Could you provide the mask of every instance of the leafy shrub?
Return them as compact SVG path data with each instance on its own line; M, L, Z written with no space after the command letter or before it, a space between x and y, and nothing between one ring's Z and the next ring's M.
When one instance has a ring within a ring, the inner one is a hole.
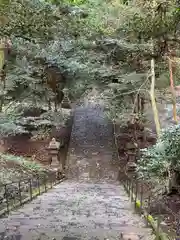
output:
M43 169L42 165L37 163L38 162L30 161L27 159L23 157L19 156L15 156L10 154L6 154L0 153L0 158L6 161L12 161L22 166L23 166L28 169L33 170L43 170Z
M14 115L16 114L12 115L13 114L0 113L0 135L2 136L15 135L21 133L19 134L23 133L21 134L25 133L29 133L25 130L25 128L17 124L16 125L16 120L20 119L19 118L19 115Z
M180 125L176 125L163 130L160 137L155 145L147 149L143 149L142 152L142 156L138 162L138 170L141 176L145 177L146 178L152 177L156 178L165 179L166 176L168 176L168 172L180 171Z
M7 154L0 153L0 169L1 167L0 176L0 185L4 183L12 182L13 181L17 181L17 179L26 178L27 176L31 176L30 177L34 174L37 174L44 175L46 171L45 170L44 166L36 162L24 157Z

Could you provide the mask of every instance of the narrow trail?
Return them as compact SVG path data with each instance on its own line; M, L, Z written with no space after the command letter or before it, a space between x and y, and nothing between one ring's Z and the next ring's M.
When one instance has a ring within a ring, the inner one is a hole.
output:
M53 189L34 200L19 210L11 213L8 217L0 220L0 239L5 239L28 240L32 239L41 240L51 239L62 240L89 240L120 239L120 232L128 233L132 233L142 239L146 240L154 239L150 229L146 228L143 219L139 216L133 213L133 209L123 188L117 180L118 170L117 163L113 153L115 151L113 141L112 125L106 119L104 115L102 106L96 106L92 104L88 104L84 107L78 107L75 111L74 123L68 158L69 165L68 174L68 180L60 184Z

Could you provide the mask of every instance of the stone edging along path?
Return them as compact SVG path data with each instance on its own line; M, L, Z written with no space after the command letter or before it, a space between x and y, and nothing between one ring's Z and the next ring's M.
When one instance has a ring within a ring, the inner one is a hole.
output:
M148 212L144 210L140 200L138 199L137 198L130 189L127 188L126 184L123 184L126 191L131 198L135 203L136 210L137 209L138 209L140 214L144 217L151 227L155 233L156 237L161 240L168 240L170 239L168 235L162 231L162 230L158 225L157 221L153 218L153 216L148 213ZM113 119L113 131L115 143L115 146L116 148L119 161L120 161L120 157L119 155L117 142L116 135L115 121ZM126 177L127 176L127 180L129 179L125 172Z

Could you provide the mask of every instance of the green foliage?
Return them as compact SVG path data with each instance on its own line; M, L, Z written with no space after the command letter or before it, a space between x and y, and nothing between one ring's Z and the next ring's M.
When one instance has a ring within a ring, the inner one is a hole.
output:
M27 159L23 157L11 155L9 154L4 154L0 153L0 158L6 161L11 162L11 161L22 166L23 167L29 169L29 170L42 171L44 170L42 165L37 163L38 162L34 162Z
M0 116L0 134L2 137L10 135L15 135L24 133L28 133L29 132L25 130L24 127L20 126L21 125L16 124L16 122L19 118L19 116L14 114L9 114L1 113Z
M36 0L32 1L28 0L21 2L17 0L10 4L4 4L0 11L0 13L8 19L8 23L3 24L1 34L11 37L13 48L8 64L6 82L6 89L4 100L5 105L10 101L33 101L37 104L42 103L44 104L54 96L52 92L43 80L43 72L45 63L49 63L57 65L66 78L66 87L70 88L70 93L74 99L80 98L83 93L93 85L98 86L104 93L104 98L111 107L108 115L119 117L122 111L127 112L127 108L131 110L133 106L132 99L133 94L135 96L140 86L144 83L149 66L149 61L152 57L150 41L151 37L155 40L155 44L158 64L156 70L160 76L155 87L162 88L166 85L163 80L167 73L167 67L163 67L165 64L161 57L164 53L161 52L159 41L163 38L176 35L176 29L179 17L179 13L175 9L174 1L168 3L166 10L166 15L162 18L160 13L153 18L152 13L154 10L147 0L141 4L132 2L128 5L124 5L123 1L81 0L73 1L69 0L59 1L42 1ZM148 82L143 88L146 92L149 86ZM118 84L114 84L114 80L118 80ZM127 76L131 76L129 80ZM159 1L157 1L157 8Z
M46 121L50 123L55 126L60 126L61 124L61 126L65 125L66 122L69 118L70 114L70 110L64 109L63 108L60 112L56 112L56 113L52 111L48 111L42 114L41 114L39 122L39 124L43 124L42 123L46 124Z
M7 36L11 38L13 44L11 53L6 70L6 84L5 91L0 92L4 99L4 105L20 103L24 109L22 102L27 103L29 108L31 105L47 107L47 99L52 99L54 95L47 85L43 75L46 64L55 64L66 79L66 86L75 101L86 94L88 90L95 86L100 89L101 97L105 103L108 117L126 121L132 112L137 92L147 95L150 85L147 76L150 66L150 59L155 56L157 80L156 88L161 90L167 87L169 83L168 67L163 57L169 49L179 49L179 23L180 15L175 0L166 2L157 0L154 9L150 1L146 0L131 1L128 5L122 4L126 1L90 0L49 0L45 1L35 0L28 0L22 1L16 0L10 3L4 0L0 7L1 37ZM150 175L163 177L168 168L179 168L179 128L175 127L164 132L155 146L143 152L143 156L139 162L139 171L146 176ZM4 135L15 134L26 131L25 126L26 122L22 117L22 112L14 108L10 108L0 116L0 134ZM67 114L55 114L51 112L43 113L40 120L30 122L34 126L39 127L51 123L55 125L59 123L64 124ZM153 38L155 54L152 54L151 39ZM178 72L175 78L178 82Z
M44 134L48 133L52 126L53 127L60 126L64 126L71 113L70 110L64 109L63 109L59 112L47 111L46 107L41 104L34 104L34 103L30 101L28 102L11 102L8 106L2 110L4 111L0 113L0 136L2 137L13 136L20 134L27 134L34 130L38 133ZM31 116L26 117L26 113L39 113L39 117L35 117ZM43 112L45 113L40 113Z
M47 2L57 5L59 5L63 3L65 4L76 5L74 6L81 5L87 2L87 0L65 0L59 1L61 0L47 0Z
M109 105L109 107L106 111L108 116L117 120L121 122L126 122L132 113L134 105L134 101L135 99L133 96L135 96L138 91L141 90L140 92L145 92L148 85L148 83L146 80L146 75L142 73L137 74L136 72L132 72L132 73L124 75L118 79L118 83L112 83L108 85L109 87L110 88L105 91L104 92L104 97L109 100L108 101L107 105ZM129 97L131 96L134 98L133 99Z
M128 33L133 32L134 39L133 40L137 39L144 41L150 40L151 38L156 39L163 37L168 34L173 34L176 30L177 25L177 21L179 17L179 15L176 10L177 6L174 1L168 1L167 3L160 1L156 0L158 1L155 1L155 6L154 6L148 1L142 1L142 4L136 5L133 3L129 5L127 14L126 15L123 27L127 34Z
M10 182L17 181L17 179L32 177L33 174L39 174L44 175L46 171L46 170L43 165L42 165L27 158L16 156L10 154L6 154L0 153L0 165L1 169L0 174L0 185L2 182L2 184Z
M106 38L110 33L115 31L118 25L119 17L119 11L123 6L120 4L113 4L102 1L65 1L57 7L42 1L30 1L26 0L23 4L16 1L11 5L4 5L1 11L9 20L8 24L3 25L2 34L4 35L11 36L13 44L13 54L8 65L6 81L6 95L4 96L5 104L10 100L27 101L31 99L37 102L44 101L53 96L52 92L46 85L42 84L41 72L43 72L44 62L51 62L57 64L62 72L66 75L67 81L67 85L70 89L70 93L76 98L80 97L87 88L93 83L106 86L108 87L109 82L115 77L119 77L122 73L122 66L115 70L111 67L114 63L119 61L123 62L133 49L133 46L128 46L128 44ZM82 10L76 7L81 6L83 11L87 11L89 16L84 19L73 13ZM61 14L66 5L70 14ZM33 16L33 21L28 20ZM116 48L118 51L111 51ZM106 22L106 17L110 22ZM51 32L56 32L55 36Z
M179 171L180 169L180 160L179 162L180 156L180 125L176 125L163 130L161 135L156 144L153 146L147 149L142 150L142 156L139 161L138 163L139 163L138 169L139 173L148 178L151 177L165 178L167 175L167 171L169 170L173 171L175 170Z
M11 2L11 4L6 4L2 6L0 10L0 14L5 16L8 20L8 23L1 26L1 33L0 33L2 37L6 36L10 36L10 37L14 36L18 36L31 41L38 38L43 38L43 42L44 41L49 38L48 37L51 32L51 26L52 28L54 21L55 23L55 18L53 14L53 10L50 5L44 3L44 2L33 0L35 1L30 1L26 0L24 1L20 1L16 0L16 1Z

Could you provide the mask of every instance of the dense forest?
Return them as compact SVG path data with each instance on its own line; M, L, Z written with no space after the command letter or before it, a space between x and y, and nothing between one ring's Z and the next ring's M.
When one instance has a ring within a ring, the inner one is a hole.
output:
M180 38L180 7L177 0L155 0L151 1L145 0L120 1L112 0L67 0L62 1L54 0L50 1L36 0L0 0L0 35L1 39L0 58L1 79L0 110L0 133L2 137L13 136L19 134L28 134L27 125L36 126L38 134L44 136L48 133L47 126L57 126L57 122L64 124L68 116L67 111L60 111L60 104L66 92L71 102L75 103L94 88L98 89L106 105L106 112L108 117L114 120L121 126L127 125L127 121L133 122L136 116L148 128L157 135L157 141L153 146L143 149L138 160L138 169L140 176L156 181L168 182L170 188L177 184L179 169L180 141L180 131L177 118L178 108L176 101L174 85L179 86L180 58L179 54ZM174 107L169 116L168 129L161 125L163 119L160 113L165 104L169 104ZM40 112L40 118L31 120L26 118L30 109ZM147 110L151 113L152 119L148 118Z

